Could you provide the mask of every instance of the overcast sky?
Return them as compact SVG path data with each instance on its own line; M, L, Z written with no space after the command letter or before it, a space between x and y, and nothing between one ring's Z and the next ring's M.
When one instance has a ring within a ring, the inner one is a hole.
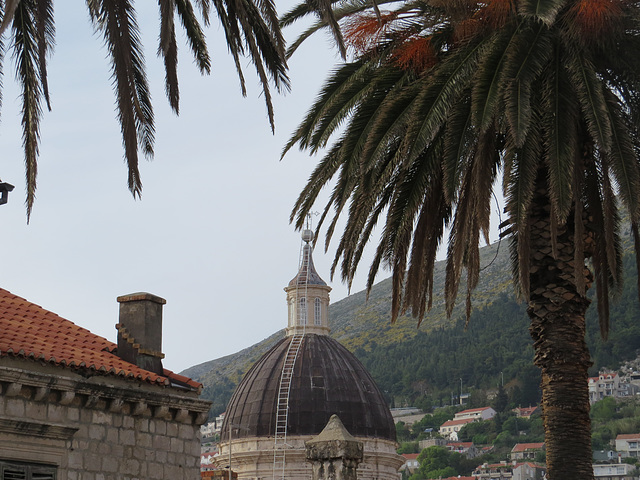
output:
M169 110L164 93L162 62L156 56L158 25L156 4L137 1L156 116L155 160L142 163L143 199L135 202L127 189L127 178L106 53L101 38L93 33L84 2L56 2L56 48L48 66L53 111L43 114L37 197L30 224L26 226L23 161L18 94L12 61L5 60L0 131L1 179L16 186L7 204L0 207L1 236L0 286L115 342L119 295L142 291L165 297L163 347L166 367L175 371L235 352L259 341L287 325L284 287L296 273L301 237L287 221L292 205L317 160L295 150L279 161L282 147L314 98L327 72L337 61L329 37L321 35L304 45L290 63L292 93L275 97L276 135L271 133L259 84L246 60L248 98L241 97L238 79L217 24L213 21L208 40L213 64L211 77L200 77L182 41L179 68L182 111L177 119ZM319 274L328 282L331 257L318 249L314 257ZM345 286L333 281L332 302L346 296ZM293 3L278 3L281 13ZM354 291L362 290L365 280L359 280Z
M141 163L143 187L142 200L135 201L127 189L127 176L110 79L110 69L102 39L93 33L84 2L56 2L56 47L48 68L53 112L46 112L42 122L37 197L30 224L26 225L23 154L21 137L19 92L14 79L14 63L5 60L0 135L0 179L16 186L7 204L0 207L0 286L115 342L118 317L117 295L146 291L165 298L163 347L166 368L176 371L247 348L286 326L287 317L284 287L297 272L301 239L288 220L293 203L318 159L294 150L280 162L282 148L312 102L329 70L339 61L329 37L321 33L303 45L289 63L293 91L283 96L274 95L276 134L272 136L259 84L248 61L244 62L249 97L243 99L231 57L215 19L207 35L213 65L211 77L200 76L178 30L181 47L179 70L181 93L180 117L173 116L165 99L162 61L156 57L158 26L157 5L146 1L136 2L146 50L146 58L156 117L155 160ZM326 255L321 247L313 254L317 271L333 287L332 302L347 296L347 288L338 281L330 282L329 268L336 248L334 243ZM361 271L352 288L353 293L364 289L371 251L363 258ZM277 2L281 14L295 3L291 0ZM296 31L284 30L291 41Z

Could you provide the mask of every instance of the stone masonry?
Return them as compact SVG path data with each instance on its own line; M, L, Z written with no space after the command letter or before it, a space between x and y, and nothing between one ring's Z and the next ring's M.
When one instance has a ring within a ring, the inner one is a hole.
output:
M209 402L198 399L198 392L183 388L153 385L135 379L107 377L96 370L95 375L79 374L72 369L19 359L0 358L0 460L31 462L56 466L57 479L80 480L123 480L146 479L196 480L200 478L200 456L199 427L207 418Z

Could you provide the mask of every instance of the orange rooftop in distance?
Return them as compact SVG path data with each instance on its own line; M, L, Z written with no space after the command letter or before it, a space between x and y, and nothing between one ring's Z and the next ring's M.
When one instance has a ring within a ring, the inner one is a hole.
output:
M0 357L12 357L41 362L78 371L85 371L95 375L115 376L130 380L171 387L186 388L200 392L202 385L184 376L176 374L166 369L161 369L162 373L154 373L122 359L117 355L117 345L33 303L0 288Z

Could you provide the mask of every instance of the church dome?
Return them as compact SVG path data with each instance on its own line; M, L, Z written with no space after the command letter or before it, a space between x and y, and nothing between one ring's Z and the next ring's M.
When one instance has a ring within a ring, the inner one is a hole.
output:
M338 342L327 335L307 334L303 338L293 371L288 403L289 407L287 426L287 435L317 435L323 430L332 415L336 414L350 433L357 437L370 437L396 441L395 427L385 400L369 374L356 357ZM232 424L232 438L261 437L274 437L278 392L283 366L292 337L290 336L283 339L267 352L247 373L237 388L228 406L222 428L221 439L227 439Z

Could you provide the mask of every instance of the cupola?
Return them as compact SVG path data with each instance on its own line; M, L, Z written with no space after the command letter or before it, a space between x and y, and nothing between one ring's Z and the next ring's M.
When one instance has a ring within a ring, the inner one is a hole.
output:
M307 229L302 231L303 248L299 270L297 274L284 289L287 294L288 314L288 325L286 331L287 336L312 333L327 335L330 331L328 320L329 294L331 288L324 282L315 269L312 256L313 249L311 245L314 237L312 230Z

